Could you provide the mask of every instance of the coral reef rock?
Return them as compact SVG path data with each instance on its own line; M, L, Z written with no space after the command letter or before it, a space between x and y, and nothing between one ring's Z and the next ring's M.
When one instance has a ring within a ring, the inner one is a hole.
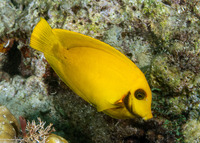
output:
M13 140L12 142L12 139L16 139L19 133L19 124L17 120L8 109L4 106L0 106L0 142L9 143L11 143L15 141Z

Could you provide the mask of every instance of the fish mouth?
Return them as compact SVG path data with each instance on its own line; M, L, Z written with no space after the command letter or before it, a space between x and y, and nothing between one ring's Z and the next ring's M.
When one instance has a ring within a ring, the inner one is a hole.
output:
M148 120L152 118L153 118L153 116L151 112L150 114L149 114L144 117L143 116L143 120L147 121Z

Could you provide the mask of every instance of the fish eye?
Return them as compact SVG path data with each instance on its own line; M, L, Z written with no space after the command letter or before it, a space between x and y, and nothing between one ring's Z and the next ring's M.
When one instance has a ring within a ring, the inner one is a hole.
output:
M141 100L143 100L146 96L146 92L142 89L137 89L134 94L136 98L136 99Z

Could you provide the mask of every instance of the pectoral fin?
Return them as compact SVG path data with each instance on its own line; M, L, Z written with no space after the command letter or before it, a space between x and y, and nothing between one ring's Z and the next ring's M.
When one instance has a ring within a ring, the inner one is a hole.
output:
M124 99L127 98L125 97L131 93L129 91L128 94L126 94L120 99L113 104L112 104L108 102L104 102L104 103L99 105L96 107L99 112L107 109L116 108L121 108L125 107L124 103ZM93 105L94 107L96 106L94 105Z
M124 100L128 95L129 97L130 92L130 90L127 95L126 93L123 97L122 95L122 98L115 102L115 105L119 106L124 107Z

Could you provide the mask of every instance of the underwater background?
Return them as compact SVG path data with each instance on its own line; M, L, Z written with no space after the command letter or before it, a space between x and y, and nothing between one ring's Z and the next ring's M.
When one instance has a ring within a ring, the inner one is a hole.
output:
M52 123L56 131L54 133L65 138L70 143L151 143L155 142L159 143L188 142L196 143L200 141L200 53L200 0L89 0L0 0L0 104L6 106L17 119L21 116L30 121L35 120L39 117L48 125ZM95 108L76 95L63 83L52 69L45 59L43 54L33 49L29 46L30 36L34 27L41 17L45 18L52 28L59 28L77 32L87 35L100 40L114 47L122 52L129 58L144 72L152 91L152 107L153 119L146 122L140 119L124 120L120 120L114 119L103 113L97 112ZM22 138L21 134L18 138Z

